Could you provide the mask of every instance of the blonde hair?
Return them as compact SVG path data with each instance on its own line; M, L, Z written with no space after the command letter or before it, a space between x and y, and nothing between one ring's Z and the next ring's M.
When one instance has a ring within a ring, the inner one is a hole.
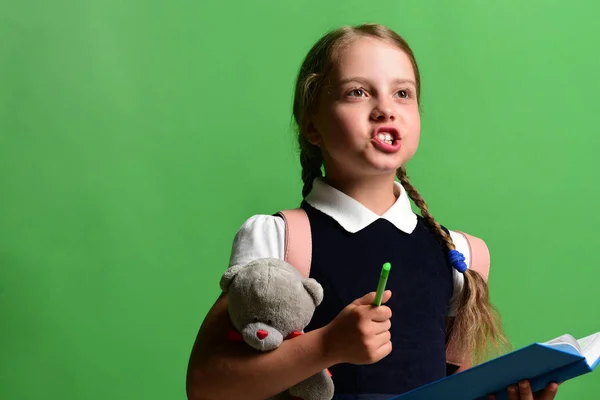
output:
M355 39L361 37L371 37L380 39L397 47L408 55L413 67L416 80L417 100L420 101L420 73L413 53L407 42L395 32L384 26L376 24L365 24L357 26L347 26L331 31L318 40L310 50L302 63L296 82L293 110L294 118L298 128L298 141L302 171L303 188L302 193L304 198L311 191L314 179L322 176L323 158L319 147L310 143L306 136L311 117L317 111L319 95L326 84L329 75L343 50ZM487 283L479 274L471 270L464 272L465 282L459 304L457 316L448 330L449 338L459 350L472 353L474 361L482 361L490 352L490 343L496 349L507 341L501 328L500 316L494 306L490 303ZM405 168L401 166L397 171L396 175L410 197L419 208L422 216L427 225L449 251L456 248L450 236L431 215L423 198L409 181Z

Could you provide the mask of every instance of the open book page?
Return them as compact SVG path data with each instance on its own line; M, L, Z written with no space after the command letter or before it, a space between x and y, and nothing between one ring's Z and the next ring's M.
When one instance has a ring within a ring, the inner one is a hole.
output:
M571 335L565 334L549 341L544 343L544 344L559 348L565 351L572 353L575 351L577 353L582 354L582 350L578 341Z
M586 359L588 365L593 366L597 361L600 356L600 332L596 333L578 340L578 343L581 349L581 353Z

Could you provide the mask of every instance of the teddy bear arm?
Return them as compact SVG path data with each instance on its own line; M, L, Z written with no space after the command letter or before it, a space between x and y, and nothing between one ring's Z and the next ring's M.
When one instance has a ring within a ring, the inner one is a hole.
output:
M293 395L304 400L332 400L334 393L334 385L332 380L327 371L323 370L290 388L289 392Z

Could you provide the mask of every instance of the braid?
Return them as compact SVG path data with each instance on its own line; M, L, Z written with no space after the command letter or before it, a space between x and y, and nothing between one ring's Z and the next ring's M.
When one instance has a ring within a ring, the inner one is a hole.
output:
M302 195L305 199L312 189L314 179L322 176L321 168L323 161L322 155L320 150L317 146L307 143L307 145L301 145L300 158L302 170L301 175L303 183Z
M460 352L471 354L472 358L476 361L482 361L486 356L491 355L489 338L494 348L499 352L508 342L501 329L500 317L496 309L490 302L488 286L486 281L475 271L467 269L464 274L464 286L459 300L458 313L449 329L448 335L450 341L456 345ZM396 175L409 196L419 208L426 223L441 242L449 250L454 250L455 246L450 236L433 217L429 212L427 205L422 197L410 182L406 173L406 169L403 165L397 171ZM463 360L468 363L473 360Z
M454 250L455 246L450 236L433 217L430 213L426 204L422 196L418 192L416 188L411 184L407 175L405 167L401 166L397 171L396 175L409 196L421 211L422 216L427 224L433 231L433 232L444 245L450 250Z

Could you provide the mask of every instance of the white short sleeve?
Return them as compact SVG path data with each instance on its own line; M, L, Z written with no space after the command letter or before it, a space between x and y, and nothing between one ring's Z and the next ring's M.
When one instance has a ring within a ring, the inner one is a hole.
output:
M450 306L448 316L452 317L456 316L460 295L462 291L464 283L464 275L453 268L454 287L453 294L450 301ZM470 264L470 257L471 259L470 248L467 239L461 234L450 230L450 235L455 245L456 249L462 253L465 257L465 261L468 267Z
M254 260L262 258L284 258L285 230L285 223L282 218L275 216L262 214L253 216L245 221L235 236L232 248L229 265L244 265Z

